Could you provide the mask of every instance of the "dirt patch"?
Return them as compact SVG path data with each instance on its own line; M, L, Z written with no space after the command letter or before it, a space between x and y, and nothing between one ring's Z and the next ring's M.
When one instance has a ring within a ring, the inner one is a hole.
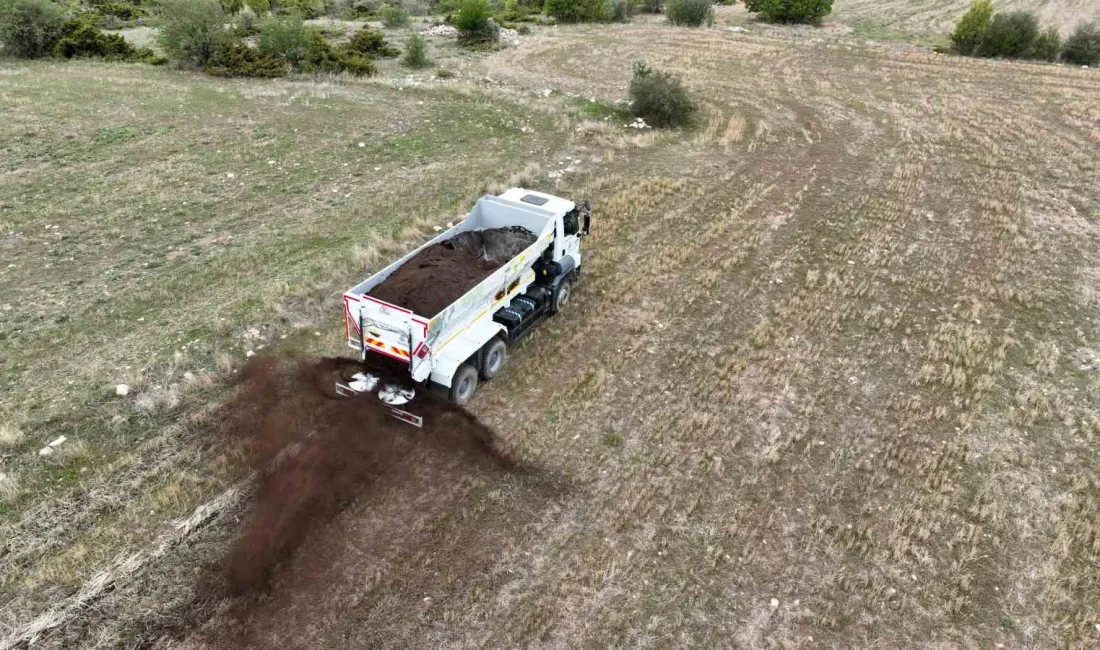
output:
M505 263L535 242L537 236L522 227L513 227L463 232L452 238L428 247L410 259L388 278L372 290L369 295L380 300L409 309L422 316L433 317L472 288Z
M426 419L422 430L392 418L373 394L351 397L333 398L329 387L337 377L365 369L384 377L398 375L401 369L378 362L369 366L344 359L282 361L266 357L247 366L243 385L227 408L227 432L240 441L246 462L261 473L256 498L240 534L228 554L226 565L227 588L233 596L264 589L275 567L295 551L318 524L329 519L370 486L373 480L388 472L417 445L429 445L447 454L461 456L475 463L507 468L511 463L493 447L493 432L469 413L443 399L430 394L417 396L415 410Z

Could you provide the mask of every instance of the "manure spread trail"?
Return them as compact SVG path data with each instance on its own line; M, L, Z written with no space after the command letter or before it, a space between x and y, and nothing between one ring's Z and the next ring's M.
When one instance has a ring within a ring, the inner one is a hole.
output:
M330 358L289 362L263 357L245 368L243 383L226 410L225 429L244 446L246 462L261 473L252 509L228 554L226 564L228 591L237 596L265 588L275 568L301 545L314 528L332 518L382 474L392 474L415 445L429 445L442 453L461 456L477 465L511 468L511 463L494 448L492 431L468 412L435 395L418 395L415 405L417 413L424 416L424 429L418 429L391 417L373 394L337 398L331 389L336 378L364 368L362 364L345 359ZM369 370L383 376L399 377L401 368L374 365Z

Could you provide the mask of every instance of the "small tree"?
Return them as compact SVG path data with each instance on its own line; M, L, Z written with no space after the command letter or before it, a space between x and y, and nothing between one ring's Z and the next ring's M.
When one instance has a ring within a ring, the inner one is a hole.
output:
M39 58L49 56L63 32L66 24L66 14L59 6L49 0L16 0L0 10L0 41L4 46L4 53L23 58Z
M413 34L406 40L405 53L403 60L404 65L411 68L421 68L430 66L431 63L427 55L427 43L425 38L419 34Z
M667 0L665 10L666 19L674 25L698 27L704 24L712 26L714 19L714 12L711 0Z
M975 0L967 12L958 22L951 38L955 52L962 55L970 55L974 53L985 37L991 23L994 12L993 0Z
M310 34L302 19L294 13L280 16L272 16L261 23L258 41L258 48L261 53L297 66L308 57L310 45Z
M458 39L461 44L469 46L483 45L496 42L499 38L499 27L491 20L492 10L488 0L462 0L455 18L455 25L459 32Z
M348 51L366 57L376 57L389 58L399 56L400 50L386 42L381 31L365 26L355 34L344 47Z
M633 74L629 89L629 95L632 102L632 114L645 120L647 124L656 127L665 127L685 125L690 122L696 107L679 78L671 73L653 70L645 61L636 61L633 65Z
M612 22L630 22L634 9L632 0L605 0L602 12L606 19Z
M1067 62L1079 65L1095 66L1100 65L1100 30L1096 23L1086 23L1078 25L1070 38L1066 40L1062 52L1062 58Z
M161 4L162 25L158 40L165 53L185 66L194 67L207 67L227 45L230 38L225 27L226 17L219 0L163 0Z
M1057 27L1051 26L1040 34L1035 41L1032 50L1030 54L1031 58L1053 62L1059 58L1063 46L1061 37Z
M775 22L790 23L817 23L832 11L833 0L745 0L746 7L750 12L757 13L767 20Z
M407 11L400 5L382 4L378 11L379 16L385 26L389 28L398 28L407 26L410 22L410 17Z
M1026 58L1032 56L1033 49L1039 34L1038 20L1034 14L1024 11L1008 12L995 15L978 49L978 55L985 57Z
M603 0L546 0L544 6L544 12L562 23L593 22L601 22L608 19L607 8Z

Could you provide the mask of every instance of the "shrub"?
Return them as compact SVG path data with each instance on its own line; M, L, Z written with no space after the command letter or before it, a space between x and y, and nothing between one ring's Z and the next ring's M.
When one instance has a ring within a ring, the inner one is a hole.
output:
M161 4L162 24L158 40L162 48L170 58L177 60L182 66L207 67L225 48L230 39L225 26L225 15L220 3L216 0L163 0Z
M376 68L370 56L352 49L347 45L338 49L332 47L318 30L309 30L308 53L301 69L307 72L327 72L334 73L345 72L358 76L368 76L376 74Z
M634 10L639 13L653 13L651 14L661 13L662 9L662 4L661 0L635 0L634 5Z
M713 24L714 14L711 0L667 0L665 10L666 19L674 25L697 27L705 24L709 26Z
M790 23L817 23L832 11L833 0L745 0L746 8L751 12L760 14L764 19L775 22Z
M665 127L689 124L696 107L679 78L671 73L653 70L645 61L636 61L633 66L633 74L629 89L629 95L632 102L632 114L645 120L647 124L656 127Z
M1057 60L1061 52L1063 44L1059 31L1057 27L1051 26L1040 34L1035 41L1030 56L1035 59L1043 60L1052 62Z
M270 0L245 0L244 5L250 9L258 16L262 16L270 11Z
M54 50L54 55L65 58L84 57L100 57L117 60L136 60L147 54L147 50L141 53L123 38L117 34L107 34L93 25L78 21L71 21L67 26L65 34L57 43Z
M531 28L526 24L519 24L516 30L518 35L530 35L532 32Z
M259 33L261 23L255 11L247 5L236 14L233 21L235 33L242 37L246 37L255 35Z
M244 7L244 3L243 0L220 0L224 12L228 15L234 14Z
M492 10L487 0L462 0L455 17L454 23L459 32L458 39L459 43L469 46L483 45L496 42L499 38L499 27L491 18Z
M248 46L239 39L228 40L211 61L206 70L210 75L226 77L253 77L270 78L282 76L287 72L287 62L265 54Z
M66 14L59 6L48 0L17 0L0 10L0 39L3 43L5 53L22 58L37 58L49 56L63 33L66 23Z
M978 55L986 57L1025 58L1030 56L1039 34L1038 20L1034 14L1024 11L1008 12L995 15L978 49Z
M305 19L311 19L316 18L324 14L325 10L325 5L324 0L277 0L280 13L295 13Z
M632 0L606 0L603 12L607 19L613 22L630 22L633 12Z
M425 38L418 34L413 34L406 40L405 53L403 63L407 66L413 68L422 68L431 65L427 55L427 42Z
M1080 24L1063 46L1062 57L1065 61L1073 64L1093 66L1100 65L1100 30L1096 23Z
M108 2L98 6L97 9L101 15L114 17L122 21L131 21L144 16L146 13L144 9L129 3L119 2Z
M960 19L951 38L954 50L961 55L970 55L974 53L985 37L993 17L994 11L992 0L974 0L969 9Z
M265 55L288 62L296 67L304 61L309 53L310 43L310 33L304 24L301 18L293 14L279 16L273 16L263 21L260 27L258 42L258 51Z
M349 52L368 57L381 57L386 58L399 56L400 51L385 41L382 32L368 27L362 27L350 40L344 47Z
M544 6L544 12L562 23L597 22L608 20L603 0L546 0Z
M378 14L383 23L386 27L393 28L405 27L409 24L410 20L409 14L400 6L395 6L387 4L382 4L378 10Z

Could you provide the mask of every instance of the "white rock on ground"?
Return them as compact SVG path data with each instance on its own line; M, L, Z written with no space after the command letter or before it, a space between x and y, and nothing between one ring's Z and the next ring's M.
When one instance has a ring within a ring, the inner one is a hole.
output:
M455 27L447 25L436 25L425 30L421 33L429 36L446 37L457 37L459 31Z
M779 607L779 600L776 598L772 598L770 602L771 609L775 609Z
M124 397L128 395L131 389L128 385L124 384L117 384L115 390L116 396Z
M48 456L54 453L54 449L48 446L39 450L38 455L41 456Z
M48 447L57 447L66 442L67 438L66 436L61 436L48 443Z

